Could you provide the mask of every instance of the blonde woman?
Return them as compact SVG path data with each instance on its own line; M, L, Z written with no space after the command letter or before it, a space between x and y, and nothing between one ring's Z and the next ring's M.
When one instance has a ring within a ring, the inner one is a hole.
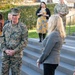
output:
M63 24L61 17L58 15L52 15L49 19L48 24L49 28L48 26L48 34L46 38L45 38L43 42L44 48L44 49L40 57L37 61L37 65L39 68L41 63L42 64L43 62L44 74L45 75L54 75L55 74L55 70L59 64L60 60L60 52L63 42L63 40L66 36Z

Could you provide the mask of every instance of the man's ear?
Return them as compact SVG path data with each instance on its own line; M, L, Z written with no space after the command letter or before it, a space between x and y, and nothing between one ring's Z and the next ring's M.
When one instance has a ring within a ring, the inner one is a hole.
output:
M20 14L19 13L18 18L20 18Z

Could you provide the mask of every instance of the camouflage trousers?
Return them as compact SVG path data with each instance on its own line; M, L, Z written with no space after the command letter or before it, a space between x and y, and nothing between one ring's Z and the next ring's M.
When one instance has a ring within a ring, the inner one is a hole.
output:
M21 75L21 71L22 59L21 57L13 57L7 56L9 57L3 57L2 60L2 64L1 75L9 75L9 71L11 68L11 75Z

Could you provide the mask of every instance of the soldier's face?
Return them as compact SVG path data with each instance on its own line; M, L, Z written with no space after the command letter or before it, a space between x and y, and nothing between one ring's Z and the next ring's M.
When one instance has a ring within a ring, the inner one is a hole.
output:
M12 20L12 15L10 14L8 14L8 20Z
M12 22L13 24L17 24L19 20L20 15L12 15Z

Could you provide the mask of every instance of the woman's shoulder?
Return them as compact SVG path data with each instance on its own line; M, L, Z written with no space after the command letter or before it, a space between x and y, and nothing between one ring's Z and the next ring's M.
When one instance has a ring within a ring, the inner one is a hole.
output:
M42 9L38 8L36 12L36 14L40 12L39 11Z
M54 37L58 37L60 35L58 31L54 31L52 32L51 32L50 36Z
M49 9L50 8L46 8L47 12Z
M38 8L37 11L40 11L41 9L42 8Z
M57 31L52 31L51 34L56 35L54 34L59 34L59 32Z
M51 33L49 37L49 39L53 41L54 39L55 42L59 42L57 41L61 39L60 34L58 31L55 31L51 32Z

